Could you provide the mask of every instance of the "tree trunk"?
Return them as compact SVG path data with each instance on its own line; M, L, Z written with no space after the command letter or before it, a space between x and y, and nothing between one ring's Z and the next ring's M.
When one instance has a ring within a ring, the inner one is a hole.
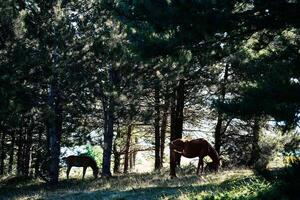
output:
M17 174L18 176L22 176L24 175L23 170L23 153L24 145L24 141L23 137L24 135L22 131L22 128L18 129L18 139L17 144L18 148L17 155Z
M171 106L171 141L176 140L174 139L182 138L183 124L183 113L184 107L185 93L184 88L185 90L185 84L184 80L181 79L179 82L178 86L175 88L172 99Z
M136 165L136 161L137 151L133 151L132 154L132 163L134 169Z
M52 84L51 83L48 99L48 104L50 108L52 113L52 117L49 117L48 125L49 129L48 132L49 144L50 164L49 168L50 182L51 184L55 184L58 183L59 173L59 167L60 145L60 141L62 129L62 108L60 96L58 86L57 84L54 80Z
M15 132L16 131L12 130L11 135L11 144L9 156L9 163L8 170L11 174L13 169L14 154L15 138Z
M32 139L33 135L34 125L32 121L32 120L27 118L27 125L24 130L25 130L24 135L25 139L24 141L23 156L23 175L27 176L31 175L30 173L31 168L32 156Z
M41 153L42 143L42 136L43 132L42 129L37 130L39 131L38 134L38 141L36 150L35 154L36 153L35 166L35 177L37 177L39 172L40 167L42 160L41 155L42 157Z
M114 163L113 172L116 173L120 173L120 167L121 155L117 148L117 141L120 137L121 133L120 135L120 131L118 127L117 132L117 133L114 144L113 145L114 159Z
M29 176L30 160L30 149L31 145L30 140L30 130L29 132L28 127L25 128L25 134L24 132L25 138L23 152L23 165L22 163L23 169L23 175L25 176Z
M113 94L111 94L107 97L102 97L104 98L102 102L103 102L104 114L104 124L105 128L104 133L103 157L102 168L102 176L105 177L111 177L111 173L110 169L111 165L111 158L113 142L114 121L115 119L114 115L115 109L115 102L114 98L115 98ZM119 86L119 79L117 71L112 66L111 65L108 73L109 77L109 82L111 90L110 93L113 93Z
M128 173L129 157L130 144L131 140L132 124L129 124L127 129L126 142L125 146L124 161L124 173Z
M161 152L160 159L161 159L160 161L160 165L162 169L163 165L164 157L165 144L166 132L168 120L168 116L169 102L168 97L165 97L165 102L163 110L162 120L161 125L161 141L160 154Z
M173 93L173 97L171 99L171 132L170 141L172 141L179 138L182 138L183 124L183 112L184 108L185 92L185 81L181 79L178 85L175 89ZM172 152L170 152L170 175L174 176L175 175L176 161L175 163L173 158L172 160ZM180 160L178 160L178 165L180 165Z
M132 172L133 166L133 152L130 152L129 155L129 167Z
M0 130L1 133L2 131L1 140L0 155L0 175L3 175L4 173L4 169L5 169L4 165L5 155L5 143L6 131L4 130Z
M220 154L220 150L222 142L222 138L225 133L225 129L223 132L222 128L223 122L224 120L221 112L219 111L218 110L218 115L217 122L215 130L215 136L214 134L215 140L215 148L218 154ZM221 89L220 93L219 100L221 103L224 103L225 99L226 91L226 86L228 78L228 72L229 68L227 64L225 64L225 68L224 75L220 88Z
M160 150L161 146L160 141L161 141L160 132L160 93L159 86L158 84L155 88L155 120L154 124L155 132L155 161L154 166L155 164L155 170L160 170L161 166Z
M109 100L108 104L109 106L105 108L104 115L105 115L104 118L106 130L104 130L104 136L103 153L102 172L102 176L105 177L111 177L112 174L111 173L110 168L111 164L112 144L113 138L114 118L114 113L113 115L114 109L114 103L112 97L110 97Z
M119 152L115 152L114 155L114 166L113 171L116 175L116 173L120 173L120 163L121 159L120 154Z
M136 149L132 152L133 156L133 166L135 169L136 164L137 150ZM138 139L139 138L135 137L135 144L138 144Z
M217 123L215 129L215 150L216 150L219 155L220 153L221 141L222 135L221 135L223 120L222 115L219 111L218 116Z
M253 135L252 136L252 146L251 155L250 159L248 163L248 166L252 166L256 163L259 158L260 149L259 146L259 142L260 124L260 119L256 117L253 124L252 131Z

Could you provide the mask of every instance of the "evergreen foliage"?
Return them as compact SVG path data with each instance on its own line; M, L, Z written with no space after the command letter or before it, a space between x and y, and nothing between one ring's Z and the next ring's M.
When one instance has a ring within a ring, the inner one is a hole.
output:
M111 177L112 161L114 162L114 173L120 173L122 165L125 173L134 168L137 152L148 151L154 155L154 170L162 170L166 160L165 151L168 147L168 142L188 134L194 137L212 137L216 150L232 165L266 168L279 143L285 147L285 154L297 159L299 148L298 130L300 117L300 54L300 2L296 0L233 0L161 0L157 1L145 0L78 0L74 1L56 0L43 1L39 0L8 0L0 2L0 175L11 173L20 176L38 176L45 170L51 183L57 184L59 177L59 167L60 147L90 144L101 146L101 150L87 146L87 154L94 158L101 167L102 177ZM274 128L275 124L283 129L284 133L295 133L287 142L279 141L268 142L265 132L274 132L278 138L281 132ZM209 133L197 135L187 130L188 124ZM231 195L232 190L224 195ZM228 197L220 195L220 199Z

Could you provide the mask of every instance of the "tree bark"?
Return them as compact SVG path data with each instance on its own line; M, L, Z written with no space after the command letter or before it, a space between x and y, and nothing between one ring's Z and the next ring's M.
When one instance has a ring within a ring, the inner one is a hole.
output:
M179 138L182 138L183 124L183 112L184 108L185 92L185 82L182 78L179 82L178 86L174 89L173 96L171 99L171 132L170 141L172 141ZM180 165L180 160L179 158L178 163L174 162L174 160L172 157L173 154L170 148L170 174L171 176L175 176L175 172L176 164Z
M115 152L114 155L114 166L113 171L116 175L116 173L120 173L120 169L121 157L119 152Z
M23 175L25 176L29 176L30 160L30 149L31 145L30 140L30 131L28 127L26 127L25 130L24 134L25 136L23 152L23 157L22 155L23 161L23 165L22 163L23 169Z
M113 145L114 159L114 163L113 172L116 173L120 173L120 167L121 155L117 148L117 141L120 137L121 134L120 133L119 127L117 130L117 133L114 144Z
M174 139L182 138L183 124L183 112L184 108L185 92L185 81L181 79L179 82L178 86L174 89L171 105L171 141L176 140Z
M113 141L114 122L115 118L114 114L115 110L115 101L114 92L118 89L120 80L118 75L118 71L114 69L112 65L111 65L109 70L108 73L109 82L111 91L108 92L111 93L107 96L109 97L103 96L103 97L102 103L103 101L104 117L104 128L105 126L104 133L103 155L102 170L102 176L105 177L111 177L111 173L110 169L111 165L111 160Z
M124 159L124 171L122 172L127 173L128 173L129 159L129 153L131 140L132 124L129 124L127 129L126 140L125 148Z
M104 130L104 136L103 153L102 172L102 176L105 177L111 177L112 174L111 173L110 168L111 164L112 144L113 138L114 118L114 103L112 97L110 97L109 100L108 105L105 109L104 114L104 120L106 125L103 127L107 128ZM106 103L103 104L106 105Z
M129 167L132 172L133 166L133 152L130 152L129 155Z
M13 129L11 132L11 143L9 157L9 163L8 170L11 174L13 169L14 154L15 138L15 132Z
M160 159L161 157L160 163L161 169L163 166L164 158L165 142L166 136L166 132L168 120L168 114L169 104L169 100L167 96L165 98L165 103L164 105L162 118L161 125L161 141L160 154L161 152Z
M252 147L250 159L248 163L248 166L252 166L256 163L259 158L260 149L259 147L259 143L260 125L260 119L256 117L253 124L252 131L253 135L252 136Z
M216 150L219 155L220 153L221 143L222 133L221 135L223 120L222 115L219 111L218 113L218 117L217 122L215 129L215 150Z
M24 141L23 137L24 135L22 131L22 128L19 128L18 131L18 137L17 144L18 148L17 155L17 174L18 176L22 176L24 175L23 170L23 153L24 145Z
M40 167L42 160L41 155L42 157L41 153L42 155L41 151L42 143L42 136L43 132L42 129L37 130L39 131L38 134L38 141L36 149L36 153L35 151L36 155L35 164L34 163L35 167L35 177L38 177L38 175Z
M215 141L215 148L218 154L220 154L220 150L222 142L222 138L225 133L225 129L223 132L222 128L224 119L223 116L223 114L219 111L218 110L218 114L217 123L215 129L215 135L214 133ZM222 103L224 103L225 99L226 92L226 88L228 77L228 73L229 67L226 63L225 67L224 76L221 84L219 100Z
M136 164L137 150L136 149L132 152L133 156L133 168L135 168ZM139 143L138 142L138 140L136 136L135 138L135 144Z
M0 156L0 175L3 175L5 170L3 169L5 169L4 165L5 155L5 142L6 132L5 130L0 130L1 134L2 133L1 137L1 141ZM2 129L2 127L0 128Z
M56 81L53 81L50 86L50 89L48 99L48 104L51 110L52 114L52 115L49 119L48 123L49 131L48 129L49 146L50 164L49 168L50 182L52 184L56 184L58 183L59 173L59 166L60 146L60 142L62 130L62 108L60 96L58 86Z
M160 130L160 91L158 83L155 88L155 120L154 124L155 132L155 158L154 169L156 170L160 170L161 166L161 160L160 155L161 157L160 150L161 146L160 141L161 143Z

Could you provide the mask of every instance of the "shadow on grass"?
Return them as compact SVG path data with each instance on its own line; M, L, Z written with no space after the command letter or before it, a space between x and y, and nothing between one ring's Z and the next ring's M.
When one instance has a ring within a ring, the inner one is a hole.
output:
M208 195L206 199L212 199L214 193L221 193L225 191L230 191L235 188L245 184L251 184L255 179L252 177L246 177L242 178L238 178L231 180L225 181L220 184L212 184L212 183L200 185L192 185L193 181L188 184L183 184L180 186L166 186L164 187L158 186L143 188L132 188L124 191L120 190L98 190L91 192L83 193L85 192L76 192L72 194L61 195L60 198L65 199L125 199L129 200L140 199L178 199L180 196L191 197L187 199L192 198L198 194L203 192ZM189 177L184 177L176 179L177 182L185 182ZM251 199L246 196L242 199Z
M206 184L208 185L196 186L192 186L160 187L137 188L133 188L125 191L115 190L99 190L92 192L76 192L71 194L63 195L62 195L58 198L67 199L129 199L127 200L133 199L131 200L138 199L157 199L166 197L171 198L175 198L179 196L183 193L187 193L203 191L213 191L218 186L210 184Z
M93 179L82 180L74 179L66 180L66 179L61 181L56 185L51 185L47 183L39 181L40 180L29 178L31 177L13 177L1 182L0 185L0 199L15 198L26 196L40 195L41 196L49 192L54 192L66 190L83 190L89 187L90 184L93 183Z
M40 182L33 182L29 180L7 180L1 184L0 193L0 199L14 199L18 198L43 199L130 199L176 199L182 196L186 196L190 199L198 199L193 197L203 193L208 197L204 199L213 199L213 195L217 193L218 194L231 192L244 185L250 185L251 187L259 182L263 181L254 176L244 176L236 178L229 177L231 178L220 183L206 182L204 178L201 178L194 175L187 175L174 179L168 179L168 173L156 173L136 174L132 173L127 175L115 176L109 179L99 179L95 180L91 179L81 180L79 179L61 180L57 186L50 186L49 184Z
M189 186L184 185L190 185L194 183L199 182L199 178L195 176L186 176L170 180L168 177L161 174L150 174L131 174L119 176L115 176L109 179L87 179L83 180L77 179L61 180L56 186L52 186L47 183L41 182L27 178L16 178L16 177L8 179L0 183L0 199L7 198L13 198L30 197L35 196L35 198L53 198L72 199L93 198L94 195L98 199L106 196L109 198L117 196L135 196L139 193L147 196L160 191L164 194L164 190L169 191L166 193L173 193L180 188L188 188Z

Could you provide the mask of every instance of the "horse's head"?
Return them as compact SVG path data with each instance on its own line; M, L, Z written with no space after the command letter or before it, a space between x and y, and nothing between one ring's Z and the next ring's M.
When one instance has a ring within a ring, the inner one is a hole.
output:
M210 166L211 164L210 169L217 172L221 164L220 162L222 159L223 158L218 158L218 159L212 162L211 162Z
M218 169L220 165L220 163L218 162L212 162L211 169L214 171L218 171Z
M216 171L217 173L219 165L219 164L215 162L208 162L207 164L206 162L205 171L211 171L209 172Z

